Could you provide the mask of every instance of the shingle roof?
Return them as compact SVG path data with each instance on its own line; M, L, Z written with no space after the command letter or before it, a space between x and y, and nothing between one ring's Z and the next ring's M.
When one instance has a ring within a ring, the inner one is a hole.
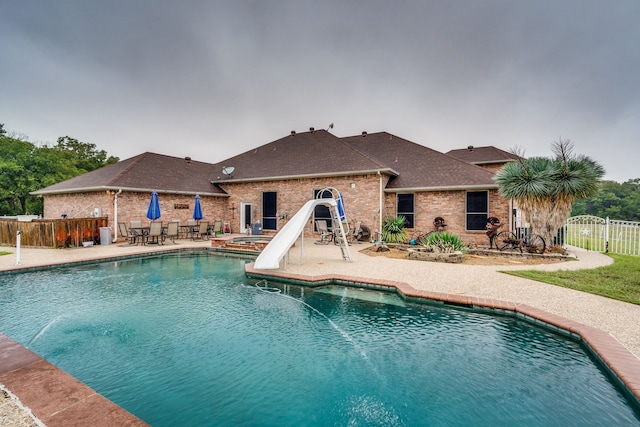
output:
M219 184L227 182L259 181L273 179L297 178L313 176L330 176L381 172L393 176L388 185L387 189L425 189L475 187L496 187L491 173L485 170L426 147L384 132L352 137L339 138L323 130L290 135L218 163L213 166L212 182ZM222 172L223 167L234 167L234 171L229 177Z
M211 164L147 152L34 192L38 195L106 190L149 191L154 189L160 192L211 195L227 195L218 185L227 182L240 182L311 177L340 176L378 172L391 176L386 190L428 190L468 188L496 188L491 172L467 162L385 132L341 138L335 136L324 130L292 134L215 164ZM478 151L482 153L507 153L492 147L481 147ZM229 176L223 173L223 167L233 167L234 171ZM466 150L451 150L455 154ZM498 151L489 151L484 148L491 148Z
M36 191L32 194L47 194L124 189L130 191L150 191L154 189L160 192L211 195L225 195L226 193L207 179L211 172L211 164L169 156L147 152L136 156L104 167Z
M478 147L470 146L465 149L457 149L447 152L446 154L454 157L469 163L476 164L503 163L516 160L519 158L517 155L510 153L492 146L488 146Z
M492 188L497 186L492 179L493 173L429 148L385 132L342 138L346 143L370 156L398 172L398 176L390 180L387 186L389 190L471 188L475 187Z
M297 178L315 176L334 176L361 173L368 171L375 172L379 171L394 174L387 166L369 157L365 154L355 149L344 141L324 130L311 131L293 134L253 149L214 165L210 177L213 183L255 181L273 179ZM225 167L233 167L234 171L231 176L225 175L221 170Z

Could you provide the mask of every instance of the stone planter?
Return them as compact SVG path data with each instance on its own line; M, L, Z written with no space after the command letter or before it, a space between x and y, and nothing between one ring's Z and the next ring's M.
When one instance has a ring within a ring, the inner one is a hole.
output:
M409 259L425 261L433 262L456 263L462 263L464 260L464 254L461 252L441 253L437 252L430 252L411 249L407 249Z

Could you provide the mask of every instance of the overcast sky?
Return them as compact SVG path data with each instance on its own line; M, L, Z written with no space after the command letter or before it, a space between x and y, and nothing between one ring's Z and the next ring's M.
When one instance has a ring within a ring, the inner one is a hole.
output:
M551 144L560 138L573 140L575 153L589 156L606 167L606 178L621 182L640 177L640 0L545 0L333 1L89 0L0 0L0 124L31 142L51 144L66 134L123 159L148 151L214 163L290 134L291 130L325 129L334 122L333 134L342 137L368 132L386 131L442 152L463 147L492 145L508 151L518 146L528 156L552 156Z

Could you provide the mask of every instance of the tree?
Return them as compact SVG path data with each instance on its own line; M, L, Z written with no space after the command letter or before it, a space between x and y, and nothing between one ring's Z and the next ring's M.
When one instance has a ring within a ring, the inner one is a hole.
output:
M105 150L97 150L95 144L81 142L74 138L67 136L58 138L56 148L60 150L68 151L73 153L75 158L75 165L77 168L87 172L94 170L109 164L116 163L119 159L116 157L110 156L108 157Z
M118 157L108 156L104 150L97 150L94 144L84 143L67 136L58 139L58 145L53 147L43 146L36 146L30 142L8 136L3 124L0 124L0 214L9 215L15 215L27 213L42 214L43 210L42 198L30 194L31 192L74 177L118 161Z
M608 217L612 219L631 221L640 221L640 179L633 179L621 184L614 181L603 181L598 192L593 196L589 198L578 200L574 203L570 216L585 215L592 215L604 218Z
M0 212L9 215L21 214L26 212L26 199L29 192L34 190L30 182L32 177L25 169L25 165L34 155L34 151L35 147L31 143L15 139L0 135Z
M552 144L552 152L556 154L554 158L539 157L525 158L514 149L514 154L518 154L519 161L507 163L494 177L502 196L515 200L531 226L530 232L541 235L549 246L559 230L566 221L575 200L592 196L597 193L600 181L604 174L604 168L598 163L586 156L573 154L573 143L569 140L560 140Z

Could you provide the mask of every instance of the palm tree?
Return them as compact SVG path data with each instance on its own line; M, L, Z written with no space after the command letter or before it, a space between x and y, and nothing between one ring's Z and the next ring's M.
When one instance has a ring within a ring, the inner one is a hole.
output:
M564 224L571 210L573 202L577 199L590 197L597 193L600 181L605 172L603 166L586 156L573 154L573 143L569 140L560 140L552 144L552 150L555 155L553 159L541 157L534 157L526 159L520 155L518 161L507 163L494 177L502 196L515 200L531 226L531 232L542 236L550 247L558 231ZM518 154L515 149L513 154Z

